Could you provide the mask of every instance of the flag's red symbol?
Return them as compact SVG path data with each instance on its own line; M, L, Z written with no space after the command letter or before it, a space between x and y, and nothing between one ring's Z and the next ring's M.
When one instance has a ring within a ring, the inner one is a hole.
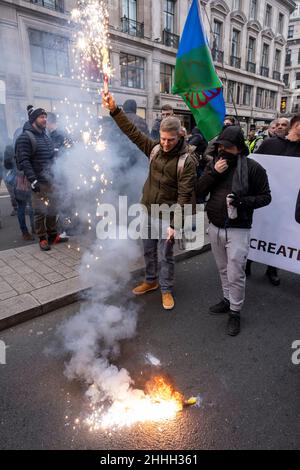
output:
M197 92L185 93L185 97L190 104L194 109L198 109L203 107L207 105L207 104L221 93L222 89L223 88L216 88L216 89L204 91L200 93ZM195 103L195 98L197 99L197 103Z

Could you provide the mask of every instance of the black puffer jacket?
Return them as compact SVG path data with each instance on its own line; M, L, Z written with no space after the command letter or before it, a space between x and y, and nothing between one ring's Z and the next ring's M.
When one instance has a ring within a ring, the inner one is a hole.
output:
M247 158L248 168L249 188L248 195L243 197L243 205L238 210L238 219L229 219L227 213L226 196L232 192L232 188L233 176L236 168L231 166L228 170L221 174L214 170L215 162L212 162L207 166L203 175L197 182L197 197L205 196L210 192L210 198L207 204L207 213L209 221L219 228L251 228L252 224L254 209L261 208L271 203L271 194L267 175L265 169L258 163L251 159Z
M16 142L16 152L18 168L23 171L28 180L32 183L33 181L37 180L42 183L51 182L52 178L51 169L54 159L54 146L51 140L44 131L38 132L28 121L23 128L23 133L18 138ZM34 135L36 142L36 150L34 153L30 139L30 138L25 131L27 130L31 131Z

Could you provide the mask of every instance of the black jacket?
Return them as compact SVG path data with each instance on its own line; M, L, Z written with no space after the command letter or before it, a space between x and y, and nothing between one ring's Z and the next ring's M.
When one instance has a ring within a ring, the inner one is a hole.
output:
M66 138L66 137L63 132L57 129L56 129L49 133L49 137L50 137L54 146L56 152L58 152L64 145Z
M219 228L251 228L252 224L254 209L261 208L271 203L271 194L266 171L260 164L253 160L247 158L248 168L249 188L248 195L243 197L243 202L242 206L238 208L238 218L233 220L228 218L226 200L226 196L232 192L232 185L233 177L236 167L231 167L221 175L214 168L216 162L211 162L206 168L202 177L197 180L197 197L202 197L210 193L210 198L207 204L207 213L209 221Z
M292 142L285 138L279 137L271 137L273 138L268 138L263 141L259 148L255 153L258 154L272 155L291 156L300 157L300 141Z
M16 168L15 154L13 145L10 144L5 147L4 156L4 168L7 170L11 170Z
M23 128L23 133L18 138L16 142L16 153L18 168L23 171L26 177L31 183L37 179L39 182L44 183L51 182L52 176L51 169L54 159L54 146L51 140L47 135L45 131L38 132L28 121ZM27 129L33 133L36 140L36 150L34 153L30 139L26 132Z
M149 130L145 119L136 114L137 110L137 104L135 100L131 99L130 99L126 101L125 102L123 106L123 110L126 114L129 120L142 132L147 136L149 136Z

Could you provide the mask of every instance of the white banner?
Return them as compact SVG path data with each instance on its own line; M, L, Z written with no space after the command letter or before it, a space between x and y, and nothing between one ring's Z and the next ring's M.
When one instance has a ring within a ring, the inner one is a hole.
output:
M299 208L300 188L300 158L296 157L290 157L263 155L252 155L250 156L262 165L266 169L270 185L272 196L272 201L269 206L255 210L251 235L251 241L249 255L249 259L268 265L276 267L292 272L300 274L300 208L296 212L297 201Z

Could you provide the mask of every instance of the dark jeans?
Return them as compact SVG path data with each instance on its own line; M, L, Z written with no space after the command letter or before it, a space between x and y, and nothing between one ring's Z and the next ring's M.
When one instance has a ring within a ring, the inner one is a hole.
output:
M14 191L15 189L14 185L11 185L5 182L6 187L9 193L10 198L11 202L11 204L14 210L17 210L17 200L16 200Z
M34 222L33 211L31 201L31 193L28 198L24 200L20 200L16 199L17 203L17 213L19 225L21 230L23 234L28 233L29 231L26 224L26 209L28 206L29 212L29 216L30 220L31 230L34 231Z

